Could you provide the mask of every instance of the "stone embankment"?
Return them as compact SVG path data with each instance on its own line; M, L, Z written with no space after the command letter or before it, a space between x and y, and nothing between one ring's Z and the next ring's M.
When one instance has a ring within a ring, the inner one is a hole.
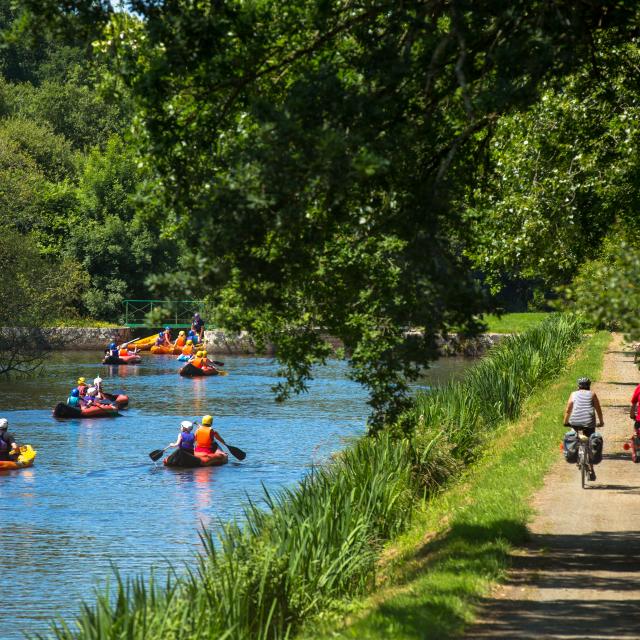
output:
M103 350L110 341L121 343L132 339L136 335L127 327L116 328L54 328L46 330L46 335L51 338L55 349L67 350L78 349ZM265 349L259 352L255 342L251 335L245 331L234 333L218 329L205 332L205 345L210 354L231 355L254 355L258 353L270 356L274 355L275 349L272 344L267 344ZM483 334L474 338L466 338L453 333L438 340L441 356L480 356L506 336L504 334L491 334ZM343 346L339 340L330 336L323 336L337 350Z

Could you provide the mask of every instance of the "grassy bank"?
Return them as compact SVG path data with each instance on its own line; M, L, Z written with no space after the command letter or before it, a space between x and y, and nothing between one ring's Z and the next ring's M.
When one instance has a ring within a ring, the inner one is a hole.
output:
M538 390L526 403L523 419L503 425L479 462L475 465L449 490L433 498L416 517L411 530L385 552L386 559L378 573L376 594L368 600L345 603L343 611L351 611L351 623L341 629L342 619L335 618L323 626L324 632L316 628L304 637L394 639L456 638L474 618L474 606L505 573L509 563L509 553L527 539L526 523L531 515L530 502L533 492L541 486L545 474L559 456L558 444L565 429L561 425L563 407L579 376L585 375L597 380L601 373L603 354L611 336L602 331L586 342L557 381Z
M491 333L520 333L528 330L538 325L552 314L545 312L523 312L521 313L511 313L505 314L500 317L493 315L487 315L484 319L488 326L487 331Z
M186 578L179 578L160 588L144 586L142 581L119 586L116 593L100 597L97 604L85 607L76 625L56 629L57 638L153 640L224 638L252 639L283 638L297 631L304 622L336 607L337 602L367 594L375 577L378 555L386 541L396 538L408 527L425 496L436 494L441 486L464 473L484 453L505 420L517 417L531 392L557 374L583 335L579 323L570 317L556 317L524 334L503 342L461 382L417 399L416 405L391 432L375 438L364 438L327 467L315 471L296 488L268 498L266 511L249 504L242 527L234 524L226 526L217 544L205 536L207 552Z

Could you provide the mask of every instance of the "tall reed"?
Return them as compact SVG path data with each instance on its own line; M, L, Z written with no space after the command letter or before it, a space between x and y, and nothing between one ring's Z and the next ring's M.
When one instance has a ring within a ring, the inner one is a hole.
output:
M409 525L413 505L425 491L433 491L477 456L484 442L502 420L516 417L531 390L557 373L582 335L577 321L561 316L518 337L508 339L470 371L465 380L416 397L415 407L402 418L405 435L402 439L385 432L374 438L364 438L327 466L313 470L297 487L272 495L265 491L266 508L253 503L247 505L243 522L225 525L215 541L210 533L203 533L205 550L196 566L160 587L140 581L117 581L113 593L99 595L96 604L84 606L73 626L58 623L53 632L58 639L127 640L283 639L290 637L304 620L330 606L337 599L364 593L370 587L380 547Z

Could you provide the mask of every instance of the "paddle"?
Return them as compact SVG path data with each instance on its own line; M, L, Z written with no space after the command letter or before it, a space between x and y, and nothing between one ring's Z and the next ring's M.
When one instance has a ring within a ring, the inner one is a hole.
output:
M164 449L158 449L153 451L148 454L152 461L156 462L156 461L160 459L165 451L171 447L167 447Z
M246 458L246 453L242 450L238 448L231 445L226 444L226 446L231 454L238 459L242 461Z

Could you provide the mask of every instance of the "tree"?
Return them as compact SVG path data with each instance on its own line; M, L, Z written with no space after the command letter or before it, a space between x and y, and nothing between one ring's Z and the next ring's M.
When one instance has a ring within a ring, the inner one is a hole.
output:
M117 69L133 94L140 120L138 134L161 181L167 205L178 217L165 221L169 230L190 235L195 251L210 258L202 276L212 289L221 287L218 301L226 323L275 342L290 388L303 389L313 363L328 356L319 328L342 338L348 348L354 377L370 389L374 426L393 419L406 404L407 381L434 355L435 332L456 326L466 331L479 330L475 316L488 307L464 257L470 231L458 202L479 175L492 130L500 116L534 100L540 80L588 63L594 49L593 33L625 23L637 11L628 4L603 2L504 2L363 0L328 3L308 0L247 2L130 2L134 15L114 12L108 3L74 2L72 18L80 23L105 4L110 21L101 47L117 56ZM68 3L28 2L39 15L51 21ZM424 328L424 336L408 347L403 334L410 327Z

